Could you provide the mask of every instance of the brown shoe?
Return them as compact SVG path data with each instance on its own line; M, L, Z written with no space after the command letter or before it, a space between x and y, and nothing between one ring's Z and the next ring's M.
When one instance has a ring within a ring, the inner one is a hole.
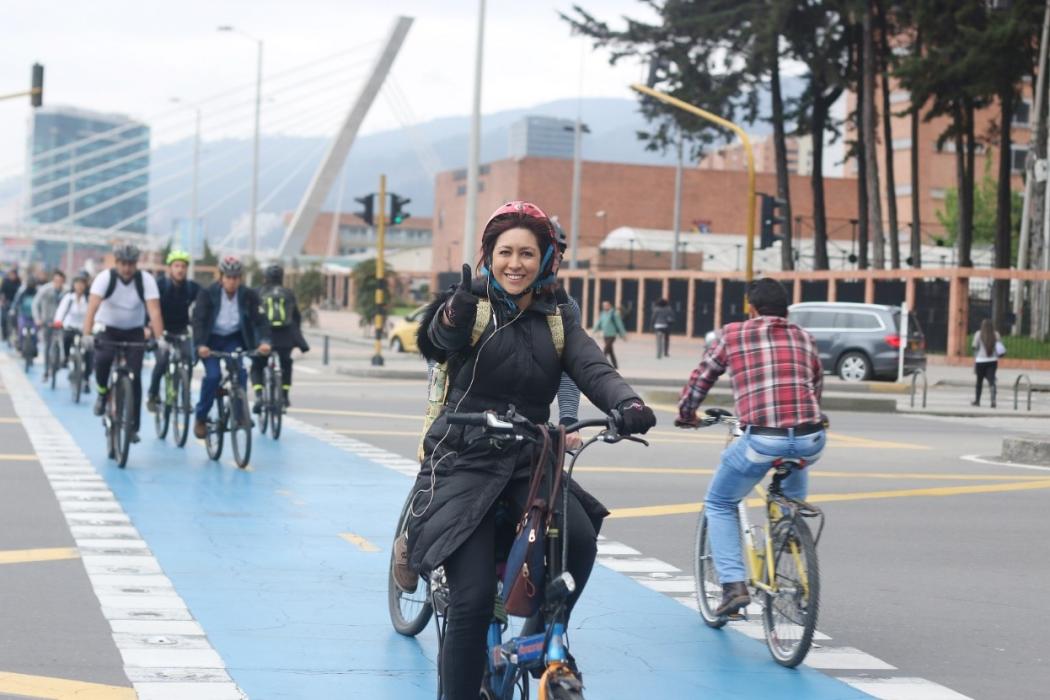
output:
M206 421L196 418L194 425L194 434L196 438L201 439L205 439L207 434L207 428Z
M409 568L408 557L408 536L406 532L395 539L393 547L393 568L392 572L395 583L400 590L406 593L414 593L418 586L418 574Z
M747 587L744 582L731 582L723 585L723 595L721 604L713 613L718 617L729 616L738 613L740 609L744 608L750 604L750 597Z

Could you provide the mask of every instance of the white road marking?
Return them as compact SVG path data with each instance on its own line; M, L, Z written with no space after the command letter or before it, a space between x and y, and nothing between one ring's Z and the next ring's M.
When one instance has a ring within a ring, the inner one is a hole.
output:
M896 670L896 667L858 649L850 647L831 648L811 649L803 663L812 668L827 670L839 669L862 670Z
M874 697L883 700L972 700L968 697L939 684L921 678L901 677L882 678L842 677L840 679L853 687Z
M991 465L1017 468L1041 471L1050 471L1050 466L1036 465L1031 465L1018 463L998 461L992 460L975 455L962 455L961 459L972 462Z
M315 368L300 364L296 363L294 368L294 372L299 372L310 375L316 375L321 374L321 371Z
M230 678L223 661L166 576L110 490L81 449L6 355L0 357L0 376L10 395L14 409L22 422L66 519L104 617L111 623L114 641L124 660L125 672L141 700L171 700L189 698L196 700L239 700L247 697Z

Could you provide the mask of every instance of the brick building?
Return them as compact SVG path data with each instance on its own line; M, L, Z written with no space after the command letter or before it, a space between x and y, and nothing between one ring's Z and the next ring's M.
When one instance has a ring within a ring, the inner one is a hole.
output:
M744 149L737 141L714 150L701 159L696 167L706 170L725 170L746 171L747 164ZM792 136L785 138L788 173L799 175L809 175L812 171L812 140L810 136ZM751 137L752 149L756 171L762 173L776 173L776 167L774 139L771 135Z
M582 166L579 261L599 267L597 247L610 231L623 226L669 231L673 226L674 167L584 161ZM573 162L565 159L527 158L495 161L480 168L477 220L479 234L490 213L507 201L522 199L534 202L551 215L557 215L565 226L570 220ZM745 172L703 170L691 168L684 171L682 195L682 231L705 230L717 234L744 234L747 229L747 177ZM458 269L464 258L462 246L466 200L466 172L460 170L440 172L436 177L433 222L434 269L440 272ZM856 185L853 179L827 178L825 187L830 236L848 241L851 235L850 220L856 218ZM792 209L796 216L810 217L813 213L809 177L792 176ZM775 193L775 176L766 173L757 175L757 191Z

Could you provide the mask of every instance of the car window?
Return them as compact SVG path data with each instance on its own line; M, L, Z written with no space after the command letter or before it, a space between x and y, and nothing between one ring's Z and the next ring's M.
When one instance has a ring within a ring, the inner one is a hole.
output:
M798 310L789 311L788 321L803 328L810 327L809 319L810 315L810 311Z
M881 328L881 324L879 320L874 314L865 312L855 312L847 314L850 316L850 328L864 330L873 330Z
M805 323L800 325L808 329L828 329L835 328L835 320L836 312L828 310L811 310L807 312L808 316Z

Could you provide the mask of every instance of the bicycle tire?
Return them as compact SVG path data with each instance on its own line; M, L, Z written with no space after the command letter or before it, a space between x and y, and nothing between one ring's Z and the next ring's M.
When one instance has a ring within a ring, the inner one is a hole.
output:
M270 397L270 387L271 371L268 365L263 369L263 380L261 393L261 397L257 398L257 404L260 408L259 412L260 424L260 434L265 435L268 431L270 410L271 406Z
M61 360L61 347L58 339L53 339L48 350L48 355L49 373L51 388L54 391L57 387L57 373Z
M116 399L111 385L105 401L106 411L103 419L108 459L115 459L117 450L116 448L117 442L116 435L117 431L116 426L117 416Z
M804 660L811 647L819 612L820 578L815 544L807 524L800 520L783 519L775 524L772 530L775 581L778 593L764 593L763 625L768 648L775 661L782 666L794 668Z
M83 369L83 363L81 355L79 351L73 350L71 353L71 366L68 378L70 384L71 396L72 400L75 404L79 403L84 384Z
M394 559L393 546L391 548L388 576L388 608L393 628L401 635L413 637L425 629L433 614L433 608L428 581L420 577L415 593L410 594L402 591L397 586L393 575ZM394 541L401 536L407 527L412 502L415 496L414 488L406 500L401 510L395 531Z
M177 447L183 448L187 441L190 430L190 418L192 411L192 406L190 394L190 374L185 366L180 366L174 375L173 398L173 438Z
M723 627L727 622L727 618L723 616L715 616L714 611L721 602L722 591L714 565L713 554L711 550L706 515L702 511L699 516L696 531L694 551L694 577L696 597L700 614L706 625L716 629Z
M250 408L245 390L238 384L231 390L229 422L231 437L231 444L235 462L239 468L243 469L247 468L250 459L252 443L251 418Z
M283 419L284 405L283 401L282 380L282 375L279 369L271 374L271 383L270 400L271 410L270 414L271 430L271 437L275 440L280 438Z
M116 458L119 468L125 468L128 460L130 448L134 406L134 393L131 378L123 374L118 380L115 388L116 396L118 421L116 427Z
M163 440L166 438L170 424L172 406L168 401L169 391L169 387L171 380L170 376L166 372L162 380L162 399L157 406L157 410L154 414L154 421L157 438Z
M226 422L225 397L217 394L212 411L215 415L214 419L209 418L207 422L207 430L205 438L205 446L209 458L214 461L218 461L222 455Z

